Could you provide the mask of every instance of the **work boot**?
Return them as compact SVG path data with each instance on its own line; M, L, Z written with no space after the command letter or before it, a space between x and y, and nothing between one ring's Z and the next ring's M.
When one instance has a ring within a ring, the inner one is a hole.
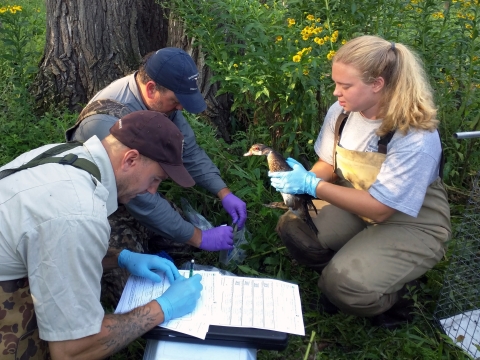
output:
M308 307L309 311L316 312L323 314L333 315L338 313L340 311L338 307L337 307L332 303L330 301L322 292L319 297L311 301L308 305Z
M335 252L329 249L324 249L319 242L317 237L307 224L291 211L287 211L284 215L280 217L276 227L276 231L288 250L292 257L296 259L300 264L305 265L316 271L319 274L332 258Z
M381 327L392 330L397 328L409 322L413 321L414 318L413 313L415 303L412 297L411 289L418 289L420 284L417 280L413 280L405 285L398 293L399 299L390 309L381 314L375 316L371 318L372 325Z

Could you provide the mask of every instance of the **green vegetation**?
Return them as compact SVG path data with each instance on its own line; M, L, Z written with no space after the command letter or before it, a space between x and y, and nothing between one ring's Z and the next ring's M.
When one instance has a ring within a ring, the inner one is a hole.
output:
M234 141L230 144L215 138L215 131L196 117L189 117L199 142L221 170L232 191L247 202L249 214L247 226L253 237L246 247L249 256L241 266L230 265L227 269L239 274L279 278L300 284L306 330L306 337L291 336L288 350L281 352L259 351L258 359L325 359L468 359L436 326L431 318L449 256L428 273L420 288L414 290L417 316L414 322L395 331L388 331L371 326L368 320L342 314L331 316L316 313L309 304L317 300L316 274L292 261L273 229L281 211L267 208L262 204L281 199L268 183L266 160L258 157L243 158L242 154L254 143L261 142L272 145L286 155L315 161L313 145L327 109L333 101L329 59L343 42L359 34L377 34L390 40L407 44L417 51L423 59L435 93L447 161L444 175L452 201L452 219L455 224L461 213L472 176L480 167L478 140L456 141L451 136L456 131L480 130L480 69L478 29L480 1L387 0L289 0L285 1L231 0L174 0L169 3L207 56L207 61L223 91L235 95L230 124ZM0 164L4 164L21 153L47 143L63 142L63 131L75 122L76 115L60 109L41 115L34 115L32 98L28 89L37 71L45 40L45 11L43 2L32 0L4 1L0 8ZM167 197L177 200L183 196L212 223L216 225L230 221L218 200L200 189L183 190L167 182L160 189ZM139 339L113 359L141 359L145 341ZM197 262L221 267L216 254L196 252Z

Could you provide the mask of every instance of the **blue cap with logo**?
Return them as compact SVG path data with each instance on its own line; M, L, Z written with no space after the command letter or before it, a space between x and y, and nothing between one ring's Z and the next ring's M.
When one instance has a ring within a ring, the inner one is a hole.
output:
M185 110L194 114L199 113L205 110L207 106L201 93L198 88L197 81L199 74L196 65L190 55L183 50L178 48L167 47L159 50L148 59L145 68L147 75L158 84L174 92L178 100Z

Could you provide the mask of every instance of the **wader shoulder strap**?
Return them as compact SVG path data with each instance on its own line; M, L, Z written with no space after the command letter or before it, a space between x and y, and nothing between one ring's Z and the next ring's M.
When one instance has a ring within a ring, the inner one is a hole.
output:
M342 112L338 117L335 127L334 155L336 152L335 148L338 144L339 140L347 119L349 115L349 113ZM383 154L387 154L387 146L389 142L390 142L394 135L396 130L393 130L381 137L378 141L378 152Z
M75 131L79 126L82 121L86 118L93 115L100 114L109 115L117 118L118 119L132 112L127 106L117 101L109 99L103 99L94 101L86 106L81 112L74 126L68 129L65 134L66 141L70 141L72 138Z
M380 138L378 141L378 153L386 154L387 152L387 146L388 144L391 140L395 133L395 130L393 130L381 137Z
M441 151L441 155L439 167L439 176L443 181L443 174L445 162L445 158L441 136L440 132L437 128L437 132L438 134L440 139Z
M342 111L339 115L336 122L335 127L334 136L333 157L333 164L334 172L336 169L336 146L338 145L340 137L341 134L345 125L347 119L350 113L351 112L344 112Z
M94 163L86 159L80 158L76 155L72 154L68 154L62 157L55 157L53 156L83 145L83 143L75 141L55 146L40 154L25 164L17 168L7 169L0 171L0 180L12 174L22 170L35 167L43 164L54 163L65 165L70 165L82 170L86 171L96 178L97 180L101 182L101 176L100 171Z

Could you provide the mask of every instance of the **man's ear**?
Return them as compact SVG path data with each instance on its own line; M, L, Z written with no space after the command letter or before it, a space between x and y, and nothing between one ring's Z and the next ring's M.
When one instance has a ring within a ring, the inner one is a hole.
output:
M154 81L150 80L145 85L145 96L149 99L153 99L155 95L155 94L158 90L157 89L156 84Z
M130 149L124 153L122 160L121 165L122 170L127 171L131 169L136 167L141 160L141 156L137 149Z
M385 81L383 77L379 76L381 77L377 77L372 84L372 88L375 93L376 91L376 93L381 91L385 85Z

